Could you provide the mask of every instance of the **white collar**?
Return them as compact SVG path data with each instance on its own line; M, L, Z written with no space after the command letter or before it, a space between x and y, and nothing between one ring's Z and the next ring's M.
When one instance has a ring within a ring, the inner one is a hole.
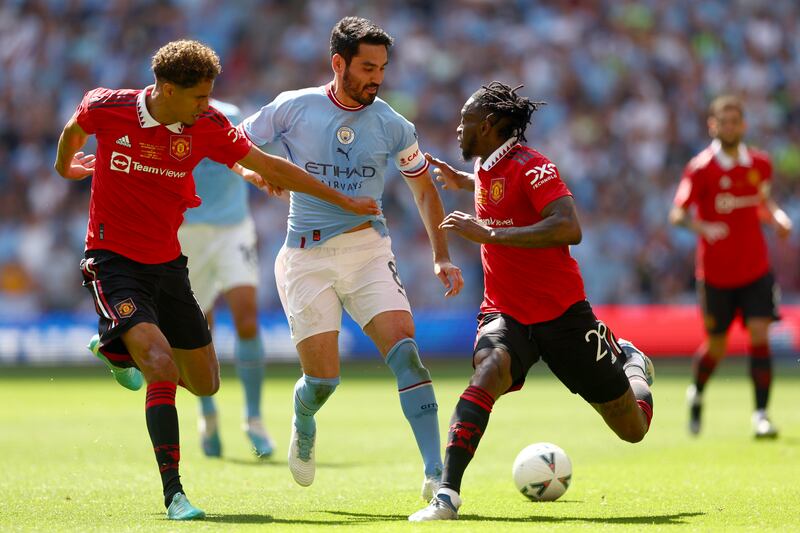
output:
M721 143L719 139L714 139L711 144L711 150L720 167L724 170L728 170L737 165L746 166L750 166L752 163L752 159L744 143L739 143L737 151L738 151L737 158L736 160L723 151Z
M150 85L141 91L137 99L137 110L140 126L143 128L151 128L162 124L155 119L154 119L147 108L146 103L146 96L154 87L154 85ZM183 127L183 123L179 122L172 123L174 124L165 125L166 128L175 133L182 134Z
M511 137L490 155L486 160L481 163L481 169L485 171L489 170L503 158L517 143L517 137Z

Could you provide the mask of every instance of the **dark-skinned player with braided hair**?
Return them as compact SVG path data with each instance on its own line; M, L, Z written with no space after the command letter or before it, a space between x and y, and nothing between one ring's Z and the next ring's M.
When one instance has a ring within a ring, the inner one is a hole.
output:
M654 406L650 389L654 374L651 360L629 342L615 337L608 326L595 316L586 297L578 264L570 255L569 246L579 244L582 234L572 194L560 177L556 165L539 152L522 144L532 114L542 104L521 96L508 85L494 81L475 92L463 106L457 134L465 161L477 158L472 174L459 171L444 162L425 154L445 189L474 191L476 217L456 210L445 217L440 227L481 245L485 292L479 315L473 359L474 372L451 417L441 487L427 507L408 517L412 521L457 519L460 502L461 479L485 432L494 403L503 394L522 388L529 369L541 358L568 389L584 398L622 440L633 443L641 441L649 429Z

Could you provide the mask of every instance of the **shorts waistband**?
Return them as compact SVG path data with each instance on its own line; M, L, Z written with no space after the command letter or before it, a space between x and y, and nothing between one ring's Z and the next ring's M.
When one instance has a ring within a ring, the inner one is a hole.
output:
M317 248L332 248L336 249L357 247L373 243L379 242L384 238L374 228L370 227L351 233L342 233L331 238L317 246Z

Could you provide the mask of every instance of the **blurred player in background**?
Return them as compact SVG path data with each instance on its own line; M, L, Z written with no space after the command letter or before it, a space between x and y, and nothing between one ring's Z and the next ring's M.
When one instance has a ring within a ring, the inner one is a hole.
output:
M413 521L457 519L462 478L485 432L494 403L503 394L522 388L529 369L542 358L561 382L592 405L621 440L639 443L649 430L654 405L650 389L654 375L651 361L628 341L615 338L609 327L595 317L585 294L579 266L570 255L569 246L580 243L582 235L573 197L559 175L557 167L540 153L522 144L531 116L539 104L516 94L516 89L494 81L475 92L463 106L457 133L465 161L477 158L472 174L457 171L451 166L426 154L446 188L474 191L476 216L456 211L447 215L440 227L480 244L485 287L473 357L474 373L456 405L450 424L441 487L428 506L408 518Z
M147 426L161 474L167 517L178 520L202 518L206 513L190 504L181 485L178 468L180 453L177 411L175 407L176 384L199 396L213 395L219 387L219 367L206 320L192 293L177 234L186 208L199 206L191 171L205 156L232 167L236 162L259 173L279 187L304 191L363 215L380 213L374 199L353 198L332 190L287 161L261 152L217 110L209 106L210 93L221 68L216 53L198 41L173 41L160 48L151 61L156 84L140 90L98 88L87 92L60 136L54 169L66 179L77 180L93 175L84 261L80 262L85 286L92 295L99 318L99 337L90 344L94 353L106 363L120 384L135 391L147 382L145 413ZM80 151L92 133L97 139L97 157ZM251 177L256 185L266 186L259 176Z
M429 498L438 486L442 469L436 402L429 372L420 360L409 303L397 267L384 216L358 216L304 194L291 193L287 239L275 262L277 286L304 372L296 384L289 465L295 481L304 487L312 484L315 473L315 414L333 393L340 380L338 340L343 307L373 341L397 379L401 406L414 434L424 462L423 498ZM243 121L242 128L257 146L279 140L288 158L328 185L347 194L365 194L380 202L384 187L384 176L391 160L401 172L413 194L433 249L433 271L447 288L446 296L458 294L463 285L460 269L451 263L445 233L438 227L444 215L440 197L428 171L429 166L420 151L414 126L376 96L384 77L392 37L368 20L347 16L334 26L331 37L333 81L324 86L286 92Z
M701 428L702 396L707 382L719 362L726 354L729 328L737 314L741 315L750 337L750 371L755 391L755 411L751 418L756 438L775 438L778 432L766 414L772 378L772 367L768 336L770 322L778 319L778 288L770 268L767 246L761 227L762 218L773 224L779 237L786 238L792 230L791 221L770 196L772 166L768 155L742 143L746 128L742 101L733 96L720 96L712 102L708 122L709 134L715 140L688 163L681 179L669 217L671 223L688 228L698 234L698 242L695 273L707 340L698 352L693 371L694 382L686 392L690 411L689 432L697 435Z
M260 409L262 384L264 373L264 349L259 331L257 301L258 261L255 226L249 211L247 184L240 176L221 164L205 159L193 171L197 193L203 202L200 206L186 211L184 222L178 233L183 253L187 257L191 287L213 330L213 307L218 296L222 295L231 312L236 332L234 352L236 370L243 387L245 403L243 428L257 456L263 458L271 456L274 447L264 427ZM202 450L207 457L220 457L222 452L217 409L212 397L203 395L200 399L201 416L199 422ZM242 116L238 106L211 99L211 105L224 114L235 124L241 122Z

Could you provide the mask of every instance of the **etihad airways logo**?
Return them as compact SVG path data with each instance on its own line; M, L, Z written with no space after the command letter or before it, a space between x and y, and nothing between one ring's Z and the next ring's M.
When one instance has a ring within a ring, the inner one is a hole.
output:
M338 178L350 178L354 177L368 178L376 176L376 170L373 166L350 167L342 167L332 164L312 162L308 162L303 166L307 172L314 175Z
M188 173L187 171L179 171L158 167L145 165L133 160L130 156L116 152L112 152L110 163L111 170L127 173L129 174L132 169L138 172L143 172L176 179L185 177Z

